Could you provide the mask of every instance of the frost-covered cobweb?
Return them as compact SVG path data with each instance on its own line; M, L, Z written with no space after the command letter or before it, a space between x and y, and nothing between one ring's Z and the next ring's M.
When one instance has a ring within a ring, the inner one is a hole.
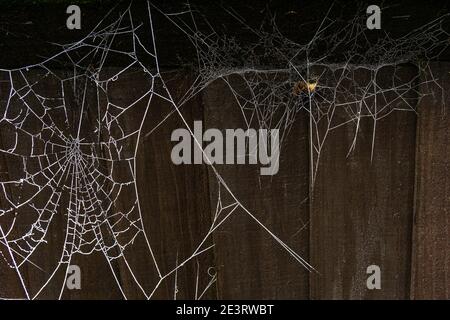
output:
M342 125L352 125L355 129L353 149L357 139L359 124L362 118L371 118L375 123L395 111L415 111L420 85L436 83L438 79L404 75L401 66L408 63L426 71L430 59L437 57L448 41L448 33L441 27L446 15L399 39L392 39L387 35L367 50L360 52L367 41L364 14L350 21L340 21L324 17L307 43L299 44L284 37L270 18L263 28L252 28L232 8L224 11L252 35L254 41L243 44L232 36L218 32L207 22L208 30L200 30L196 22L206 19L188 5L177 12L164 12L148 3L148 21L136 21L130 8L111 21L111 15L100 22L94 30L78 42L60 46L60 52L40 63L11 70L0 69L2 87L0 128L2 135L0 150L8 165L8 174L1 174L0 207L0 257L16 273L27 299L37 298L62 269L65 275L60 284L60 299L64 291L68 267L76 254L88 255L96 251L103 254L122 294L127 297L111 263L115 259L123 259L133 275L125 255L132 247L136 237L144 237L152 263L148 270L154 270L159 280L154 287L143 287L134 275L133 280L147 298L151 298L160 284L191 260L211 249L208 240L238 209L248 215L298 263L310 271L315 269L243 205L214 166L210 165L222 193L227 193L228 203L218 194L216 211L211 225L196 249L183 261L177 261L175 268L165 273L160 270L143 223L136 181L136 159L144 121L155 97L172 105L172 112L157 126L162 126L169 116L180 117L188 129L190 125L183 117L180 108L215 80L226 81L248 127L256 122L260 128L280 128L282 142L301 111L308 114L310 121L312 181L315 177L321 152L327 136ZM156 13L163 15L191 41L199 59L194 69L197 76L191 87L177 101L173 98L159 69L158 42L153 32L152 15ZM33 255L41 245L47 243L52 224L57 219L64 219L66 226L57 237L63 242L57 264L43 284L36 291L29 288L22 273L23 267L33 263ZM141 80L148 86L144 93L134 95L123 89L132 100L113 94L111 88L131 74L140 74ZM211 274L206 288L197 288L195 298L200 299L216 280L216 274ZM120 61L121 68L106 68L110 61ZM379 81L381 73L388 74L389 81ZM369 76L360 77L361 71Z
M143 121L153 97L157 95L170 101L170 93L163 91L156 92L154 87L163 83L159 71L151 22L143 40L138 32L142 25L134 25L130 10L126 10L111 24L105 25L101 23L84 38L75 43L61 46L61 51L41 63L11 70L0 70L5 90L2 94L2 118L0 122L3 139L1 151L9 166L9 172L1 182L0 238L2 243L2 257L10 267L16 270L27 298L36 298L60 269L66 270L75 254L89 254L95 251L102 252L109 263L122 254L140 233L144 234L136 186L136 153ZM49 241L49 229L59 215L65 217L64 242L58 264L45 283L37 292L30 292L26 286L21 271L24 265L31 262L33 255L40 245ZM141 71L144 75L142 80L148 83L147 91L128 102L111 94L110 89L129 69ZM108 59L120 60L124 67L117 70L104 71L103 65L108 63ZM55 64L71 71L51 70Z
M197 10L188 5L186 10L176 13L167 14L168 19L187 36L195 48L198 58L198 74L195 82L184 98L189 99L211 83L219 79L226 82L240 108L246 124L256 123L262 128L276 128L280 130L281 141L285 138L299 114L306 112L310 120L311 180L314 185L321 153L327 137L332 131L344 125L351 125L354 129L354 140L349 153L355 148L361 120L369 117L373 122L373 142L375 138L377 122L396 111L415 112L418 101L430 93L444 105L443 89L429 67L429 62L437 59L449 46L449 35L444 26L448 24L449 14L441 16L399 38L393 38L386 32L376 40L369 40L369 34L374 31L367 30L365 8L359 8L354 18L347 21L330 14L340 10L337 4L331 4L327 13L317 23L317 27L304 43L297 43L284 36L277 27L274 16L270 16L257 27L248 25L245 19L231 8L221 8L249 34L244 44L236 40L238 36L220 32ZM296 32L301 34L304 26L298 25ZM422 86L433 87L433 90L419 90ZM199 29L200 21L204 21L205 30ZM415 74L408 74L407 68L413 69ZM375 150L372 142L372 157Z

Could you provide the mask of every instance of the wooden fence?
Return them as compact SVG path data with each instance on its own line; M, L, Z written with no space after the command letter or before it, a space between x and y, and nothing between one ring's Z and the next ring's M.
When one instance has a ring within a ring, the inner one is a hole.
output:
M204 294L204 299L450 299L450 151L450 118L449 109L450 65L446 63L433 63L432 68L444 89L446 105L429 95L418 101L417 112L396 112L377 122L373 158L372 153L373 121L362 120L355 151L347 155L353 141L353 129L343 125L328 137L322 151L313 187L311 183L310 122L306 113L300 113L284 143L281 155L279 173L273 176L260 176L258 165L217 166L220 174L236 196L255 217L239 209L206 240L215 248L187 262L178 272L166 277L152 297L159 299L174 299L176 282L178 299L192 299L216 276L217 280ZM220 190L223 205L233 202L220 187L214 174L207 165L173 165L170 156L174 143L169 140L173 130L185 126L176 112L152 133L147 134L174 109L167 103L157 99L152 105L145 121L138 152L136 173L144 225L161 271L165 273L192 254L209 229L217 207L217 196ZM224 82L218 80L182 107L181 112L190 126L197 119L214 128L245 128L240 110ZM122 297L107 261L100 252L89 255L76 255L71 263L80 266L82 273L82 290L64 290L63 299L113 299ZM135 275L144 288L154 288L159 279L147 248L140 240L126 250L127 261L135 272L131 274L124 260L118 259L111 262L122 288L129 298L144 298L132 278ZM55 218L45 250L39 251L32 261L46 270L51 270L60 255L65 223L63 214ZM0 297L24 298L24 293L16 273L0 258ZM27 263L21 269L27 287L35 293L50 275ZM114 94L119 100L148 89L146 81L131 77L125 86L117 87ZM263 223L270 231L311 264L318 272L307 272L254 218ZM368 290L366 268L374 264L381 267L381 290ZM58 298L64 276L61 272L38 298ZM167 83L173 92L183 92L190 81L179 74ZM16 164L3 157L1 172L11 172ZM7 144L8 135L2 135L2 143ZM0 244L3 254L7 248ZM430 89L424 85L421 90Z

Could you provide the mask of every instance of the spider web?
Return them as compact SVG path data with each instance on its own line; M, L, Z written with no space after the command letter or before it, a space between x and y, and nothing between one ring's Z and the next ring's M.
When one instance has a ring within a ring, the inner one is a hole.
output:
M209 164L219 186L215 214L206 234L193 252L167 272L161 271L144 227L136 180L136 159L144 121L155 97L164 100L172 106L172 111L146 135L150 135L173 114L178 115L189 130L197 145L201 147L180 110L185 104L216 80L225 81L240 110L248 129L255 123L261 128L278 128L282 142L300 113L305 111L310 120L311 172L313 185L317 173L321 152L328 135L341 126L350 125L354 127L354 140L349 154L354 150L361 120L368 117L374 121L373 138L376 133L376 122L398 111L414 112L418 97L423 98L420 86L439 83L434 77L425 80L419 75L405 79L401 67L408 62L421 71L429 70L428 63L447 48L448 34L442 27L446 15L398 39L392 39L387 35L367 50L361 51L367 42L365 24L359 14L351 21L339 21L326 16L319 22L316 31L306 44L295 43L282 35L271 16L261 28L252 28L232 9L223 9L255 37L253 42L242 44L234 37L216 31L200 13L189 5L181 12L166 13L148 3L148 21L136 23L130 7L111 22L105 17L86 37L75 43L60 46L60 52L38 64L15 69L0 69L2 85L7 87L2 96L0 129L4 138L0 150L8 163L14 163L15 169L0 178L0 255L7 265L17 273L27 299L36 299L62 268L65 274L59 297L63 294L69 266L75 254L90 255L95 251L103 254L123 296L128 298L111 263L118 258L124 260L135 282L146 298L151 298L159 286L170 276L175 276L174 299L177 294L177 272L188 263L213 248L207 241L220 226L239 210L247 215L283 248L298 263L311 272L314 268L284 242L240 202L214 165ZM160 70L152 19L154 10L163 15L190 40L197 54L196 79L180 99L175 100L166 85ZM32 257L40 245L48 242L51 223L61 215L66 219L62 248L57 266L39 290L33 292L28 288L21 270L24 265L33 264ZM154 287L145 288L134 275L124 253L131 247L138 236L144 237L158 280ZM112 94L112 87L117 87L131 75L139 74L148 87L144 93L134 94L127 100ZM210 268L206 288L199 288L200 271L197 266L197 280L194 299L201 299L218 278ZM122 68L105 68L110 60L122 62ZM206 31L198 29L200 19L208 27ZM380 81L384 72L391 81ZM360 77L361 72L370 77Z
M366 118L373 120L372 153L373 158L377 122L397 111L415 112L418 100L429 94L445 105L443 89L429 67L430 61L436 60L448 47L449 34L444 27L450 14L445 14L399 38L393 38L387 32L375 42L369 39L364 7L358 8L354 18L347 21L332 17L331 13L339 11L338 5L333 3L323 19L317 22L318 27L305 44L296 43L284 36L277 27L274 16L270 15L259 27L250 26L242 16L231 8L220 8L252 35L253 39L244 44L238 42L236 36L217 31L200 11L187 3L185 11L167 14L167 18L188 37L195 48L198 57L197 78L181 104L218 79L226 82L241 111L248 128L253 124L266 129L275 128L280 130L281 142L286 137L299 114L305 111L310 120L311 180L314 187L321 153L327 137L334 130L347 124L354 127L354 138L348 154L355 149L361 121ZM405 67L413 67L416 71L413 76L406 75ZM204 21L207 30L199 29L200 21ZM425 86L427 90L418 90Z
M156 92L155 86L162 84L153 36L150 43L146 44L136 32L142 25L134 25L129 8L113 23L105 26L101 23L83 39L73 44L62 46L61 52L39 64L12 70L0 70L9 85L9 93L2 110L1 131L7 135L9 143L2 146L1 151L12 161L20 165L15 176L1 182L2 190L0 239L7 249L2 251L2 256L10 267L16 270L28 299L37 297L61 267L67 269L74 254L89 254L95 251L102 252L112 268L111 261L121 256L139 234L144 235L136 184L136 153L143 121L154 95L170 100L168 92ZM37 248L46 241L50 226L56 215L64 214L67 220L64 244L58 265L40 290L31 294L25 285L20 269L28 262ZM110 94L112 84L130 69L140 69L149 85L148 91L125 104ZM104 71L103 65L111 58L123 60L125 67L111 74ZM70 75L52 71L49 65L55 61L62 66L69 66L74 69ZM131 39L128 50L114 48L116 44ZM22 215L27 215L33 222L23 226ZM142 121L125 123L125 117L132 116ZM140 55L146 55L148 70L141 61ZM132 198L125 202L123 197L132 194ZM50 83L52 95L47 94Z

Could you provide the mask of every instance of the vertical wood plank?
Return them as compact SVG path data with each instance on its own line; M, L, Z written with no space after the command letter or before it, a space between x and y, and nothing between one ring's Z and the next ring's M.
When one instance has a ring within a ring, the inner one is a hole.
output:
M415 129L415 112L395 111L386 117L377 121L373 158L371 162L371 156L374 121L370 118L362 118L359 124L358 136L355 149L347 156L351 148L355 131L354 123L339 127L330 132L321 151L311 205L311 249L312 263L320 273L311 275L311 298L317 299L400 299L409 297L411 230L413 210ZM369 276L366 272L369 265L378 265L381 270L381 290L367 290L366 281ZM392 86L392 74L386 72L379 75L379 83ZM411 80L415 75L415 69L404 69L401 74L401 81ZM362 71L354 76L363 81L370 79L371 75ZM341 121L347 118L347 114L336 111L335 116ZM395 104L398 108L405 107L405 102L401 100ZM380 97L377 105L381 108L384 103Z
M450 153L450 116L449 112L450 96L448 89L450 85L449 63L431 63L431 68L422 74L422 81L436 79L441 89L433 81L421 86L421 93L427 95L419 102L417 129L418 136L417 141L416 184L413 255L412 293L411 297L415 299L450 299L450 181L450 163L447 158Z
M260 176L260 165L228 164L216 165L218 172L236 197L259 221L303 258L309 261L308 180L308 135L306 118L299 116L281 148L279 173L272 176ZM308 280L309 272L302 266L264 229L242 209L237 209L215 232L214 239L220 299L307 299L309 295ZM204 92L205 116L205 128L218 128L224 135L226 129L247 129L240 108L225 82L219 79L210 85ZM214 216L219 190L223 206L231 204L234 200L223 187L220 188L214 173L209 167L211 207ZM232 85L239 89L240 80L236 78L230 78ZM258 129L259 125L254 118L249 127Z
M145 226L161 272L164 275L170 272L184 261L188 260L183 267L174 272L161 283L153 297L159 299L195 299L197 290L197 298L206 289L211 278L209 273L210 269L215 267L214 262L213 250L209 250L189 260L205 236L211 223L208 184L208 177L206 165L175 165L171 159L172 147L177 143L170 140L173 130L185 127L180 115L174 111L174 107L161 99L156 99L152 104L144 126L138 161L138 183ZM188 75L180 73L166 74L169 79L167 85L175 100L179 99L189 87L191 79ZM179 110L188 123L203 118L200 95L185 104ZM216 298L216 291L214 283L201 298L206 299ZM208 238L200 248L204 249L212 245L212 238ZM175 296L175 285L178 291Z

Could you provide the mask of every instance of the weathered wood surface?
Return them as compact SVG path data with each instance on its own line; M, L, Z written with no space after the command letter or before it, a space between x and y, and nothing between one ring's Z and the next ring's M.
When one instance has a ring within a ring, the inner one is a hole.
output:
M309 272L298 263L254 218L260 222L285 243L305 259L309 261L309 223L308 219L309 205L308 168L309 164L307 132L308 124L306 117L299 117L293 127L280 152L280 162L278 174L271 176L260 176L260 165L216 165L218 172L236 198L247 210L237 209L230 217L216 232L214 236L216 261L218 270L219 297L225 299L245 298L250 299L306 299L309 295L308 283ZM240 108L225 82L219 79L208 87L204 95L205 121L207 127L228 129L247 128ZM219 190L216 176L210 168L210 186L211 208L215 208ZM220 190L225 205L235 201L222 186ZM235 86L239 87L239 79L232 77L229 81ZM256 116L249 127L257 128ZM246 91L244 86L239 92L244 95Z
M373 118L361 118L355 149L349 155L355 132L356 122L351 125L342 126L330 132L321 152L311 203L311 262L320 273L311 276L311 299L403 299L408 297L409 289L411 242L411 227L413 212L415 130L415 116L413 112L395 112L383 119L377 120L375 131ZM368 276L365 271L369 265L378 265L381 270L381 290L368 290L366 283ZM378 78L379 83L388 83L393 75L386 73ZM402 80L412 79L415 73L413 69L404 71ZM369 72L360 71L358 75L360 79L368 81L371 76ZM345 120L347 114L337 110L334 116ZM324 134L328 127L325 123L318 128ZM384 105L380 94L377 104L380 109ZM371 161L372 141L374 149L373 158ZM337 100L345 98L337 96Z
M414 112L397 111L377 121L373 157L371 161L373 121L368 118L361 120L355 151L346 157L353 140L354 129L351 125L339 127L329 135L321 153L315 184L312 189L311 178L309 121L306 113L299 114L282 146L279 172L273 176L260 176L260 165L215 165L236 199L223 187L219 187L223 206L239 201L248 212L239 207L207 240L202 249L214 244L214 248L190 260L176 273L170 271L193 253L211 226L216 210L219 188L215 173L206 165L174 165L169 156L175 143L170 141L172 130L185 126L178 113L174 113L154 131L155 126L174 110L172 105L157 98L153 101L143 127L136 162L136 174L145 231L162 275L170 273L157 287L153 299L195 298L198 277L198 291L202 292L214 274L218 280L205 292L204 299L329 299L360 299L449 298L449 267L448 162L445 156L448 152L448 109L430 96L420 101L418 119ZM191 128L194 120L204 120L205 128L246 128L240 109L223 80L217 80L198 96L179 110ZM75 255L72 263L79 265L82 271L82 290L64 290L63 299L118 299L122 297L104 254L97 253L89 256ZM51 227L47 243L41 246L32 261L47 272L42 271L30 264L24 264L21 271L27 286L34 295L47 279L60 257L65 226L64 209L60 209ZM134 275L147 291L158 284L159 278L144 237L140 236L125 254ZM148 81L133 73L111 86L115 101L120 104L127 104L148 89ZM0 258L0 295L24 299L24 292L15 271ZM110 262L127 297L139 299L144 297L123 258ZM16 159L3 155L0 160L2 181L19 177L21 169ZM168 87L177 99L193 80L183 74L175 73L169 77ZM259 221L291 248L313 265L317 272L308 272L260 225ZM366 286L366 269L371 263L381 267L382 290L368 290ZM51 299L59 296L63 274L54 283L50 283L38 298ZM449 86L448 65L434 65L435 76ZM417 76L417 70L405 67L400 76L405 80ZM133 197L133 190L127 190L117 205L119 209ZM3 148L11 144L12 137L2 128L1 141ZM142 119L137 111L125 123L131 128ZM5 82L1 82L1 103L5 104L4 95L9 89ZM54 84L48 83L44 92L52 92ZM15 197L20 193L18 189L10 192ZM20 225L24 228L29 221L23 220ZM2 227L11 223L2 219ZM6 247L0 243L0 247L4 253Z
M430 70L426 70L422 77L424 79L438 78L441 89L433 83L421 87L422 94L430 94L420 101L418 108L417 137L416 170L416 183L415 204L412 277L412 287L411 298L418 299L450 299L450 162L448 158L450 151L450 116L449 112L450 96L448 89L450 85L449 63L433 63ZM444 97L445 105L441 104Z
M176 165L171 162L171 151L175 143L171 141L171 134L174 129L186 127L181 117L169 103L156 100L152 105L145 123L138 161L138 184L140 188L140 198L143 204L144 222L163 275L168 273L192 255L207 233L211 222L208 189L208 178L206 165ZM161 285L155 294L155 298L175 299L175 284L178 288L177 299L195 299L198 274L198 295L205 289L210 279L208 272L209 268L214 266L213 251L209 250L187 262L177 273L172 273ZM202 117L201 101L199 96L181 107L180 112L185 120L189 123ZM175 74L168 83L168 87L175 100L179 99L190 84L191 78ZM204 298L216 298L215 285L205 292ZM170 112L170 117L154 131L150 133ZM202 248L206 248L212 244L212 239L207 239Z

